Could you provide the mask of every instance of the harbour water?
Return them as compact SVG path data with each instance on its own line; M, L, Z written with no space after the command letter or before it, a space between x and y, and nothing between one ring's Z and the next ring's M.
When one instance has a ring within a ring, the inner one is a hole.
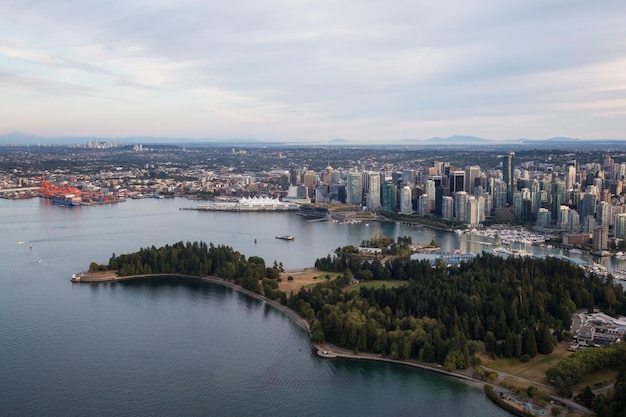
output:
M436 411L437 416L504 416L508 414L491 403L480 390L448 377L393 365L356 361L320 359L311 352L308 336L285 315L261 302L222 287L163 280L109 284L70 284L71 274L86 269L90 262L106 263L111 254L131 252L144 247L182 241L200 240L231 246L247 256L262 256L270 265L275 259L287 268L307 267L336 248L378 235L396 236L410 234L416 242L438 241L444 248L476 252L485 246L471 237L389 223L353 224L341 225L310 221L291 213L223 213L178 210L195 204L184 199L134 200L117 205L73 208L57 207L42 199L12 201L0 199L0 362L0 416L58 415L71 416L99 415L270 416L430 416ZM277 235L294 235L293 241L274 239Z

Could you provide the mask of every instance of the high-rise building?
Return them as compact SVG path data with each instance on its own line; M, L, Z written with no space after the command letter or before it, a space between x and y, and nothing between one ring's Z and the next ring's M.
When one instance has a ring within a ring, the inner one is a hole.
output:
M597 203L596 213L597 211L597 222L598 226L609 228L610 224L611 212L611 206L609 202L601 201Z
M430 214L429 205L429 199L427 194L423 194L418 197L417 204L417 211L419 215L426 215Z
M479 183L481 174L480 167L475 165L470 166L466 166L465 171L465 191L469 193L473 193L475 187L480 185Z
M454 194L454 199L455 221L466 223L468 218L467 215L467 210L468 194L464 191L460 191Z
M575 182L576 184L576 170L575 166L569 165L566 166L565 175L565 179L566 189L571 191L574 187Z
M510 151L507 155L503 156L503 180L507 187L507 202L510 206L513 204L514 184L514 165L515 153Z
M380 174L377 172L369 172L366 176L367 183L366 184L366 205L368 210L372 211L381 210L381 189Z
M569 230L570 215L570 210L569 206L561 205L559 210L558 212L557 225L557 229L565 230Z
M307 188L307 194L310 196L314 195L314 193L316 174L312 171L308 171L304 173L303 178L303 182L304 184Z
M536 223L538 227L545 228L550 228L552 218L551 213L548 209L544 208L540 208L538 211L537 216L537 221Z
M457 170L453 171L450 171L449 176L449 190L451 195L461 191L465 191L465 171Z
M333 180L332 177L333 169L329 164L326 168L322 178L324 183L325 183L330 186L331 185L333 184Z
M453 220L454 218L454 201L452 197L450 196L443 196L442 199L442 218L448 220Z
M426 182L425 187L425 191L429 198L429 210L434 212L435 208L436 192L436 187L435 182L431 179L427 179Z
M620 213L615 216L615 220L614 222L615 226L614 229L614 233L615 237L621 239L625 239L626 237L626 213Z
M406 185L411 184L415 185L417 180L416 171L414 170L404 170L402 173L402 182Z
M383 185L383 195L382 202L383 210L389 212L396 212L397 208L396 198L397 196L397 189L395 184L390 180L386 180Z
M347 179L347 187L346 191L347 195L347 204L360 206L362 203L363 195L363 191L362 172L352 172L348 172Z
M466 204L467 206L466 213L467 211L467 217L466 222L469 227L476 227L480 225L482 212L482 206L483 202L473 196L469 196Z
M608 249L608 229L604 227L600 226L601 227L596 227L593 231L593 250L604 250Z
M575 210L570 210L568 214L569 219L568 224L568 231L578 233L580 230L580 218L578 212Z
M596 195L592 192L586 192L583 197L580 203L579 208L579 213L582 219L588 216L594 217L596 212L596 200L597 202ZM588 230L590 234L593 230Z
M410 186L404 186L401 191L400 202L400 214L411 214L413 210L412 209L412 194Z
M495 179L492 185L494 190L492 191L494 198L494 208L502 208L506 206L507 202L507 186L505 182L499 179Z

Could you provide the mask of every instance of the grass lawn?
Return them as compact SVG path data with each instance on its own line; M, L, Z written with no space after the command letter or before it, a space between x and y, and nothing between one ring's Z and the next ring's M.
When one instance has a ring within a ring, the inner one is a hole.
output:
M336 272L326 272L315 269L312 269L301 272L293 273L285 273L281 274L281 281L278 286L280 290L287 293L299 291L301 287L307 288L311 288L323 282L327 282L326 275L329 275L331 280L335 279L340 274ZM289 276L293 278L291 281L288 280Z
M353 286L344 289L349 292L358 292L361 287L378 289L384 286L388 288L398 287L401 286L406 285L406 282L394 281L389 281L382 280L378 281L372 281L362 282Z
M488 367L508 374L517 376L543 384L547 384L545 373L547 369L558 364L559 361L569 356L571 352L567 351L568 343L563 342L555 346L553 353L548 355L543 355L539 354L528 362L524 363L517 359L513 359L503 358L494 360L489 357L482 356L483 364Z

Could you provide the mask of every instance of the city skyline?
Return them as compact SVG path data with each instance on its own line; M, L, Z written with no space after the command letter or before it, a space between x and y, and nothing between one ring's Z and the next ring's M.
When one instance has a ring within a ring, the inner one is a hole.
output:
M492 140L543 139L562 136L585 139L626 139L626 72L626 29L623 24L626 12L621 2L524 2L506 3L484 0L470 4L447 2L433 4L398 1L391 6L376 2L293 3L236 1L225 5L189 0L175 3L136 0L120 3L51 1L0 5L0 111L0 133L23 132L44 137L163 137L209 140L247 139L293 143L326 143L338 137L353 143L397 143L403 140L470 135Z

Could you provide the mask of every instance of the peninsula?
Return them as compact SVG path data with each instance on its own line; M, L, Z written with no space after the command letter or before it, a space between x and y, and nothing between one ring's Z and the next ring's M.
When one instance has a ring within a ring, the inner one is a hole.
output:
M147 278L165 275L226 285L256 298L262 299L285 312L310 334L313 345L320 356L328 358L339 357L393 362L441 372L482 385L493 384L512 398L521 394L534 409L546 411L554 402L583 413L590 411L567 401L581 381L558 376L556 385L549 384L547 378L531 379L493 370L498 364L492 357L517 358L531 367L550 361L551 351L559 352L552 364L570 355L562 348L572 336L568 331L574 311L590 302L603 306L605 294L613 294L611 309L623 309L624 293L610 282L582 273L580 269L562 261L514 258L504 259L490 255L481 255L458 266L433 265L400 257L382 264L378 259L365 260L348 248L338 248L336 256L317 260L319 284L285 292L280 285L294 282L294 275L282 270L279 264L267 268L263 259L256 257L247 258L227 247L199 242L178 243L160 248L145 248L136 253L111 257L108 265L91 264L89 272L74 275L73 282L100 282ZM399 251L406 242L401 239L384 249ZM599 299L584 298L584 294L597 295ZM378 284L381 279L394 285Z

